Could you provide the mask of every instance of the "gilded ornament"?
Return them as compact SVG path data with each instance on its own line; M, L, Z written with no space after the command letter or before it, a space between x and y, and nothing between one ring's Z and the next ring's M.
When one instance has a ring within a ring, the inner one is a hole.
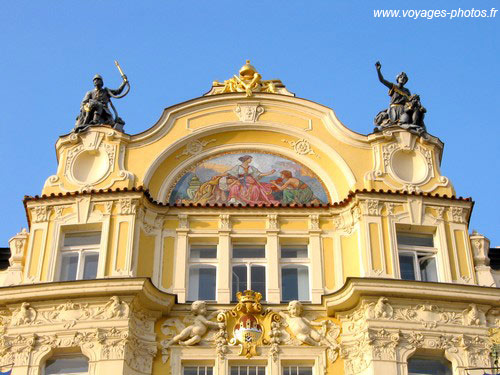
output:
M250 60L246 60L246 64L239 70L239 76L235 75L231 78L223 82L215 81L213 82L212 89L207 95L227 93L234 93L236 92L245 93L246 97L252 97L254 92L277 93L283 93L290 94L284 91L284 85L278 80L262 80L262 76L257 72L254 66L250 64Z

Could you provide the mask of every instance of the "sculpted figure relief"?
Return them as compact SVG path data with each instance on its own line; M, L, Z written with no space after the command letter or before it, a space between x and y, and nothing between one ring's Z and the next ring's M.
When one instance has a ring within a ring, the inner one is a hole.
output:
M80 113L77 117L74 131L78 132L86 130L88 126L102 124L111 125L115 129L122 131L125 123L119 116L110 98L122 98L127 95L130 90L130 85L127 76L122 71L118 63L115 61L123 80L121 85L115 90L104 87L103 79L98 73L93 77L94 89L87 92L81 103L80 109ZM114 117L111 111L110 106L114 113ZM122 94L126 86L127 90Z
M284 319L295 337L302 343L314 346L325 344L329 346L337 347L339 345L331 338L327 334L329 330L331 322L328 319L320 322L314 322L303 316L303 308L300 301L290 301L288 307L288 313L279 312ZM317 330L313 327L321 327L321 330Z
M375 118L374 122L378 131L390 126L399 126L405 129L412 130L422 135L426 130L423 120L426 109L421 105L419 96L415 94L411 95L410 91L404 86L408 80L408 76L403 72L399 73L396 78L396 83L392 83L384 79L381 70L381 62L375 64L379 80L382 84L389 88L390 104L388 109L380 111Z
M191 311L194 316L194 323L191 325L186 327L163 346L167 348L175 344L190 346L199 343L202 339L202 338L211 328L216 329L224 328L224 323L212 322L210 319L214 318L219 312L219 311L213 313L207 316L207 310L205 301L194 301L191 306Z

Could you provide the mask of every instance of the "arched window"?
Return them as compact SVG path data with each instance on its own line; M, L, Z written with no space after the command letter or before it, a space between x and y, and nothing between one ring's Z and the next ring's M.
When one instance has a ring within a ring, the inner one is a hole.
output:
M451 363L445 359L441 357L434 357L412 356L408 361L408 375L452 375Z
M80 375L88 373L88 358L82 355L75 355L73 356L64 356L48 359L45 365L44 375Z

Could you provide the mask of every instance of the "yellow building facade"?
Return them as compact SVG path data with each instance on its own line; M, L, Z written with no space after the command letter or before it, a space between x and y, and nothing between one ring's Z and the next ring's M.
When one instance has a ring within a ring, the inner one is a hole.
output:
M10 267L0 273L0 366L13 366L13 375L64 374L242 375L405 374L467 374L466 369L493 366L491 354L500 320L500 274L489 267L487 237L469 231L468 224L473 206L471 199L457 198L450 180L439 172L444 143L429 134L419 135L395 126L366 136L354 132L341 123L330 108L295 96L278 80L264 81L248 63L234 79L215 83L206 95L168 108L153 127L137 135L128 135L104 125L60 137L56 144L57 172L47 179L41 195L24 199L29 227L10 239ZM418 372L420 367L439 372Z

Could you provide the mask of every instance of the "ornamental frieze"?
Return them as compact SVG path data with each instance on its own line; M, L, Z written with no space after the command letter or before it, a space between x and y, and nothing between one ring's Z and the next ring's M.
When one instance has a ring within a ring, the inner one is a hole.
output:
M321 318L313 316L306 312L300 301L291 301L285 311L274 311L269 308L264 308L260 302L262 295L251 290L237 293L238 302L231 310L208 312L206 302L202 301L194 301L191 306L191 315L186 317L179 316L167 318L163 323L161 329L165 338L160 343L162 350L162 359L164 363L169 360L172 349L176 346L204 346L214 347L218 357L222 359L235 351L230 348L238 348L237 355L249 358L262 355L262 348L267 347L266 351L273 361L278 361L282 346L292 346L296 348L311 346L322 348L331 362L337 361L340 348L338 341L340 327L328 318Z

